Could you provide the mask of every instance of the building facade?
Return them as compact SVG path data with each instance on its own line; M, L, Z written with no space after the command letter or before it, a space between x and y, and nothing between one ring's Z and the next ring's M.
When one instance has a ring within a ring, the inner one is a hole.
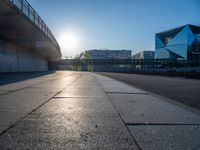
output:
M130 59L131 57L132 51L130 50L102 50L94 49L92 50L86 50L85 53L85 57L87 57L89 59Z
M199 60L200 58L200 26L197 26L188 24L183 26L166 31L159 33L158 32L155 36L155 49L156 47L155 54L155 59L164 59L183 60Z
M134 59L154 59L155 52L153 51L142 51L138 53L137 53L131 57Z

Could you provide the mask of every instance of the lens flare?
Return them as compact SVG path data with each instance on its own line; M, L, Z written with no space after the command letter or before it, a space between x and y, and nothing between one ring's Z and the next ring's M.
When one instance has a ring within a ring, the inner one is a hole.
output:
M64 33L63 36L62 34L58 40L59 43L61 48L63 49L67 49L68 50L76 48L78 45L78 38L72 33Z

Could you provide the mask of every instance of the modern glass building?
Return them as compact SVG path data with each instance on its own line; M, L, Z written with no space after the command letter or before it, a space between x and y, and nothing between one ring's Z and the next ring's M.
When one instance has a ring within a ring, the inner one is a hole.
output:
M159 33L156 34L155 38L155 47L156 49L155 54L155 58L158 59L166 59L185 60L200 60L200 26L197 26L188 24L183 26L166 31Z

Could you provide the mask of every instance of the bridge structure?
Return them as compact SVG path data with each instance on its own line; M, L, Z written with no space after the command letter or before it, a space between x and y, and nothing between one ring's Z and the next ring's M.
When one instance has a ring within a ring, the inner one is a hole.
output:
M26 0L0 0L0 73L5 72L17 72L40 71L47 71L50 62L56 62L60 60L61 56L60 47L54 36L48 27L42 19Z

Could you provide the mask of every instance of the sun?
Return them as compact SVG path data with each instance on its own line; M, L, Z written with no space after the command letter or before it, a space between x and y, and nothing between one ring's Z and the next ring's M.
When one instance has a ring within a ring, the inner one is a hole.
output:
M66 33L62 34L58 40L59 43L61 48L63 49L67 49L70 50L76 48L78 45L78 38L74 35L76 34L70 33Z

